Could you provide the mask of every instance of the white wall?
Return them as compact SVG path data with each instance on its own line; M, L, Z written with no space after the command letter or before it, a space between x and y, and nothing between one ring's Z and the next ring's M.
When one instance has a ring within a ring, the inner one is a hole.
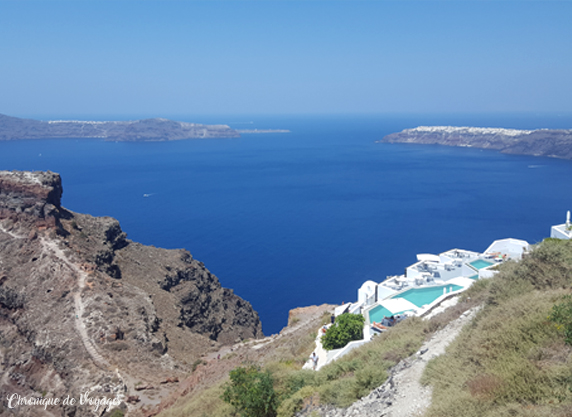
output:
M499 272L500 271L487 269L482 269L480 270L479 271L479 279L484 278L491 278Z
M563 230L565 226L566 225L559 225L555 226L551 226L551 233L550 237L552 238L565 239L570 239L569 235Z
M381 284L377 286L378 301L380 301L396 293L398 292L385 286Z
M415 266L418 264L414 264L406 268L406 277L409 279L413 278L413 279L421 275L421 272L418 271Z
M378 284L372 281L368 280L369 281L364 282L358 291L358 303L363 305L367 305L366 301L370 298L375 296L376 288Z

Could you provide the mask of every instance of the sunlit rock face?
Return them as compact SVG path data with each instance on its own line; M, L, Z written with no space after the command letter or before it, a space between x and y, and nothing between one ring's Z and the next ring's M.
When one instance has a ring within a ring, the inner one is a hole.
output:
M136 382L158 387L162 381L178 379L189 373L193 363L207 352L226 344L262 336L260 319L250 304L219 284L219 280L185 250L169 250L147 246L129 240L116 219L74 213L61 206L62 182L58 174L47 172L0 171L0 363L0 396L3 400L13 394L28 396L42 393L63 398L91 390L94 397L126 398L134 393ZM91 415L89 408L57 407L53 415Z

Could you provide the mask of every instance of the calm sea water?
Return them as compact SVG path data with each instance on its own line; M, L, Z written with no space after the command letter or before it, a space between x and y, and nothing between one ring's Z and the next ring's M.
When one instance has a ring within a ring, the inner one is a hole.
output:
M464 125L521 128L572 128L572 116L522 115L422 116L251 116L205 117L177 116L173 119L209 123L227 123L236 128L290 128L290 134L246 135L239 139L181 141L169 143L110 143L97 140L63 140L0 142L0 169L49 170L61 173L64 185L63 204L73 211L117 217L132 240L167 248L185 247L219 277L221 283L252 303L261 317L266 334L278 332L286 323L288 310L293 307L356 300L358 287L367 279L381 281L388 275L399 274L415 260L416 253L437 253L456 247L482 251L496 238L514 237L536 242L549 235L549 225L565 221L565 211L572 208L570 189L572 161L505 155L493 151L435 146L374 144L388 133L420 125Z

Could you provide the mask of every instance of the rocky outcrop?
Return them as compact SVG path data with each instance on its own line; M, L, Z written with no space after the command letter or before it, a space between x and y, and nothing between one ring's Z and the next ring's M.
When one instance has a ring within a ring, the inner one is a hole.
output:
M12 171L0 171L0 220L8 218L36 223L37 227L55 227L60 216L59 212L61 207L62 185L59 175L49 172L36 173Z
M551 130L547 129L531 130L524 130L491 128L437 126L423 126L412 129L406 129L401 132L391 134L386 136L378 142L391 143L437 144L449 146L470 147L498 150L504 153L562 158L567 159L572 159L572 130Z
M311 306L294 308L289 311L288 318L288 326L291 326L301 321L305 321L309 318L313 317L317 314L327 315L330 316L333 312L335 306L323 304L319 306L315 305ZM330 319L330 317L327 318Z
M61 179L56 173L0 172L0 363L0 398L5 402L6 394L32 395L39 392L54 396L79 395L89 388L95 397L102 395L124 397L134 394L136 381L153 388L138 394L142 400L128 406L132 409L154 402L160 394L162 380L184 377L202 355L225 344L262 336L261 325L257 314L250 304L221 286L217 278L185 250L168 250L146 246L130 241L116 220L108 217L99 218L71 212L61 206ZM52 415L91 415L88 409L66 410L55 407Z
M224 125L209 125L181 122L158 118L129 121L54 121L40 121L0 115L0 140L36 139L57 138L100 138L112 141L164 141L203 138L231 138L240 136L239 132Z

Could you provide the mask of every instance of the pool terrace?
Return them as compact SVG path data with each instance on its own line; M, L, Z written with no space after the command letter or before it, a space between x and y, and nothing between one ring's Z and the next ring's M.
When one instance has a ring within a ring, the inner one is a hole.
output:
M347 310L355 313L360 312L366 317L366 327L381 322L384 318L394 316L423 316L444 301L462 292L480 278L489 278L497 272L491 268L509 257L515 257L522 252L524 246L529 246L526 242L513 239L504 239L495 242L487 249L490 253L482 253L460 249L452 249L438 255L426 254L417 254L417 262L406 268L405 275L389 277L384 281L378 284L372 281L366 281L358 292L358 303L354 304ZM364 329L364 333L369 332L370 337L379 330L372 327Z
M456 295L468 288L474 281L468 278L459 277L444 285L432 285L409 288L396 292L384 299L364 308L362 312L366 320L366 327L371 326L374 322L378 323L382 322L384 318L388 318L392 316L418 316L423 315L446 299ZM374 334L373 329L369 329L370 336Z
M452 299L443 304L454 304L454 297L469 288L476 280L491 277L497 272L493 267L502 262L511 259L516 260L521 259L528 250L529 245L526 241L515 239L504 239L495 241L482 253L460 249L452 249L438 255L428 254L417 254L417 262L406 268L405 275L391 276L379 283L371 280L365 281L359 289L357 302L338 306L335 310L335 316L348 312L364 314L364 339L350 342L346 347L326 352L321 347L320 335L316 340L317 350L319 358L318 369L370 340L376 334L384 330L383 326L377 326L387 318L393 316L399 321L410 316L429 316L442 307L438 307L443 301ZM304 368L312 368L309 361Z

